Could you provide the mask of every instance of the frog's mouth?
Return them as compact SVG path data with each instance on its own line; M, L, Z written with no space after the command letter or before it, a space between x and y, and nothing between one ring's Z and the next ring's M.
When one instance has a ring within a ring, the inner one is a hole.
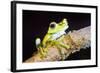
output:
M59 31L61 32L54 33L52 36L52 40L55 40L61 37L61 36L66 34L66 32L64 31Z

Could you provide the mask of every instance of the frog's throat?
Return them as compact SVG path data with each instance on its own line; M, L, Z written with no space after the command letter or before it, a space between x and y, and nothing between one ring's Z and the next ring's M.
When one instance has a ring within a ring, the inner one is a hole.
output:
M56 40L57 39L63 35L67 34L66 33L65 31L62 31L52 34L52 40Z

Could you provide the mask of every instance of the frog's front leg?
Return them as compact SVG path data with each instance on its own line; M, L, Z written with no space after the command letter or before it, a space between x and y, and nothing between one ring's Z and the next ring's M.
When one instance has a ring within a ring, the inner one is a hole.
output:
M47 52L45 48L41 43L41 42L40 38L36 38L35 44L36 42L36 47L41 58L47 57L46 56L46 54Z
M41 58L45 58L47 55L48 51L48 47L46 45L45 47L41 47L39 48L40 52L39 50Z
M45 46L40 46L38 49L39 54L40 52L40 57L43 58L45 58L46 57L48 52L48 48L47 45Z
M38 48L38 52L41 58L42 58L46 57L47 53L46 49L45 51L46 48L40 47Z

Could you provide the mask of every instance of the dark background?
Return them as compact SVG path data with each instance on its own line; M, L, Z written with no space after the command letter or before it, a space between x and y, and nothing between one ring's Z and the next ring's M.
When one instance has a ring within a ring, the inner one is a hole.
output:
M91 20L90 20L91 18L89 13L73 13L69 12L71 13L67 12L53 12L47 11L49 12L45 11L37 11L23 10L23 61L24 61L30 57L32 56L33 52L37 51L36 48L35 43L35 39L38 37L40 37L42 40L43 38L46 33L50 23L53 21L57 22L57 23L61 21L63 18L67 18L68 20L69 26L69 30L75 30L83 28L90 25L91 24ZM90 47L86 49L81 49L80 51L70 55L68 59L65 60L77 60L90 59L91 57L91 49Z

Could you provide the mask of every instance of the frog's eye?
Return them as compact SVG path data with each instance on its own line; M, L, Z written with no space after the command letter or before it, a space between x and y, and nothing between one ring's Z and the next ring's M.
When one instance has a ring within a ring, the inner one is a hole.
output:
M55 28L56 27L56 23L51 23L50 26L50 28Z

